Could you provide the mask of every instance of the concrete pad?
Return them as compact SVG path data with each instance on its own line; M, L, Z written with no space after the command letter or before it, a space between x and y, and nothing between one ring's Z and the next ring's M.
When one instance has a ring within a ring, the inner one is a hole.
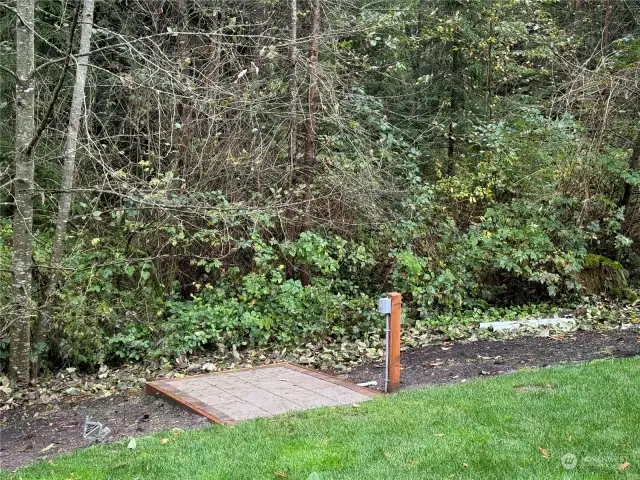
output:
M522 328L530 327L531 328L552 327L560 329L569 329L575 326L576 320L570 317L566 318L555 317L555 318L532 319L511 321L507 321L485 322L480 324L480 330L488 330L490 329L496 332L515 332Z
M304 410L326 406L350 405L368 400L379 394L378 392L311 370L291 364L273 364L253 368L228 371L175 379L158 380L146 383L146 393L153 395L162 396L206 417L216 423L231 424L239 421L285 413L289 411Z

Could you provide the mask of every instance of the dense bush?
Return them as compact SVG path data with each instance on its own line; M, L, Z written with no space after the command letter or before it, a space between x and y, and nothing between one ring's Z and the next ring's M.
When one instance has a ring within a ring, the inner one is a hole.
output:
M232 262L216 259L192 259L168 277L166 267L152 260L138 260L131 250L144 248L144 240L128 241L133 232L140 236L138 221L93 215L99 231L103 222L116 229L99 239L86 231L75 232L75 249L64 264L70 273L58 292L55 313L55 335L48 345L51 361L91 367L100 363L170 358L207 349L294 345L316 340L357 339L361 332L381 328L381 319L375 312L376 299L390 289L403 292L408 322L448 319L446 312L546 301L581 294L578 278L588 251L597 246L606 254L621 257L630 249L622 234L622 213L606 201L594 205L592 215L584 213L584 202L565 187L562 171L572 165L572 181L600 167L601 158L581 156L573 134L578 126L569 118L547 122L536 113L521 115L515 125L487 126L482 143L494 152L489 163L483 150L477 153L479 166L434 184L425 183L414 173L408 172L409 193L398 207L402 215L395 221L345 239L331 232L303 232L295 243L270 235L276 218L262 213L251 226L236 222L236 238L225 238L236 252ZM167 240L187 253L204 240L211 242L213 227L189 231L180 225L165 227ZM9 261L10 226L5 222L0 247L0 259L7 268ZM311 284L305 287L289 267L309 264ZM516 172L531 168L531 181L517 190L512 189ZM46 256L46 233L42 232L37 255ZM536 131L523 143L521 133Z

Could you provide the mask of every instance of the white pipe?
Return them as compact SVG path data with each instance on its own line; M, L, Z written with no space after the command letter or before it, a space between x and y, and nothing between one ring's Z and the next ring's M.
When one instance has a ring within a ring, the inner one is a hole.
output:
M385 393L388 393L389 377L389 354L390 332L390 314L385 314L386 324L386 337L385 360L386 364L385 369Z

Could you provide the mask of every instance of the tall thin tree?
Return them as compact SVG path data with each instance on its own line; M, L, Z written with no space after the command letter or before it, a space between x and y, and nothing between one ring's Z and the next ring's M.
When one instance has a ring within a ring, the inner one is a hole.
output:
M456 25L453 35L453 39L451 43L452 53L451 75L452 73L450 100L450 118L448 136L448 162L446 168L446 176L454 176L456 173L456 166L455 155L457 130L461 111L464 107L464 94L462 85L463 81L462 79L461 56L460 28Z
M320 12L321 4L320 0L311 0L311 28L309 58L309 79L308 102L308 115L306 125L306 136L304 150L305 185L306 190L304 228L304 231L310 231L312 227L311 220L311 206L313 194L312 190L313 176L313 171L316 161L317 123L317 103L318 81L318 48L320 33ZM310 281L309 265L306 263L302 266L301 277L301 281L303 285L308 285Z
M64 251L64 242L71 209L71 204L73 196L72 192L76 167L76 156L78 145L78 135L84 110L85 96L85 87L87 78L90 46L93 29L94 5L94 0L84 0L83 7L80 41L75 80L71 103L67 133L64 149L64 159L60 187L59 203L51 254L51 271L45 291L44 302L40 310L40 316L35 337L36 344L45 343L50 326L50 319Z
M289 4L290 10L289 40L290 44L289 52L290 74L290 100L289 115L290 119L289 132L289 155L290 167L292 171L295 167L295 163L297 154L297 127L298 83L298 78L297 66L298 58L297 35L298 13L297 0L290 0Z
M31 298L32 282L32 251L34 168L33 150L31 144L36 132L34 116L35 95L34 66L34 28L35 0L18 0L16 6L17 19L16 32L16 78L15 123L16 134L15 153L13 244L12 266L13 280L12 285L15 305L10 338L10 373L19 385L28 383L30 376L31 323L36 312Z
M612 4L613 0L604 0L604 16L603 39L603 48L607 48L609 44L610 40L611 18Z
M289 0L289 12L290 16L289 27L289 40L290 44L289 49L289 92L290 96L289 105L288 156L289 164L287 168L289 189L292 189L295 181L294 177L295 175L298 151L298 104L299 100L298 83L298 49L297 40L298 18L298 7L297 0ZM288 222L285 228L288 236L291 240L295 239L297 233L298 227L293 209L288 209L286 217ZM287 278L293 278L294 274L294 258L288 255L287 260Z
M493 113L493 48L495 28L494 21L493 0L489 0L489 31L488 46L487 79L487 118L490 123L492 121Z

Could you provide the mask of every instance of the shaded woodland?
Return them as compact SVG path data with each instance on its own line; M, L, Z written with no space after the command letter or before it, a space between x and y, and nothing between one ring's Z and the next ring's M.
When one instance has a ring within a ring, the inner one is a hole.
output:
M586 295L605 294L635 300L630 284L640 265L640 3L629 0L0 0L0 363L20 384L48 369L66 365L89 369L108 363L172 358L201 350L358 339L367 330L382 328L375 309L378 296L391 289L403 293L409 322L430 318L437 312L568 301Z

